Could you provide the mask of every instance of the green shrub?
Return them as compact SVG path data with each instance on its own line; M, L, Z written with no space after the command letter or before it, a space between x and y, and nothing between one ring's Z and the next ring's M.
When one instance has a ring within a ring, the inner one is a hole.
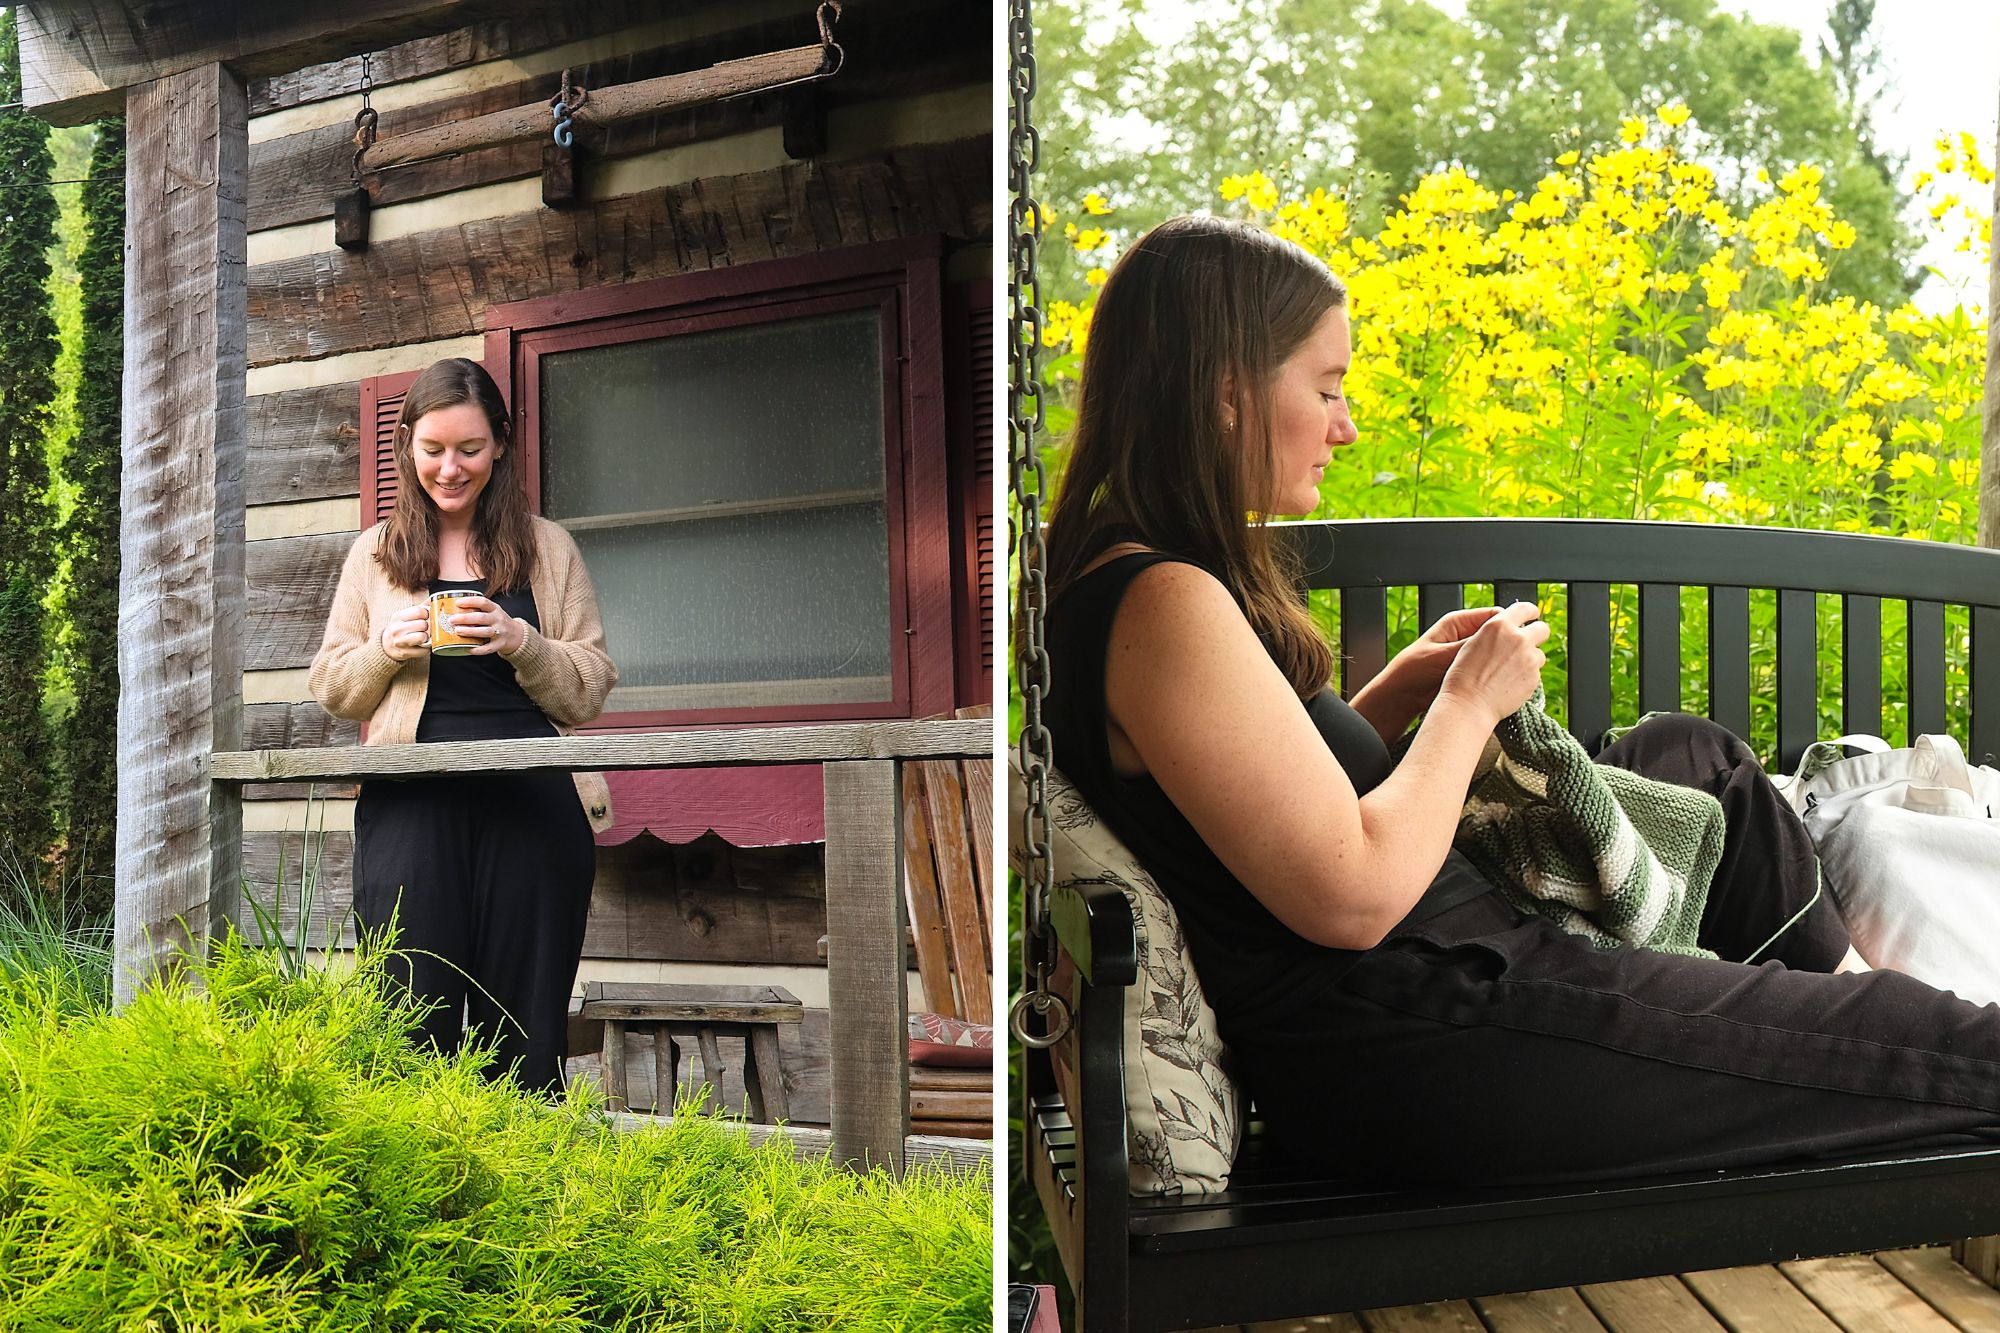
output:
M587 1092L556 1106L484 1077L485 1052L439 1058L409 1044L410 1015L387 1000L379 955L363 956L351 974L288 971L267 954L231 939L192 980L144 993L122 1013L76 1011L55 974L28 970L0 988L0 1330L365 1330L986 1329L990 1327L990 1183L915 1170L900 1183L796 1159L784 1143L755 1148L729 1127L689 1114L653 1132L616 1133Z

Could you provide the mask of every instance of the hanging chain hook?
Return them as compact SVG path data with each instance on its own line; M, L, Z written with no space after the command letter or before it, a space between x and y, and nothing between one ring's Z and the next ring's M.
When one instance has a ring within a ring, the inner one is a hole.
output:
M569 148L573 142L573 125L576 112L582 108L587 97L587 91L572 84L571 69L565 68L562 73L560 90L552 100L552 112L555 123L553 131L553 140L558 147Z
M358 185L361 181L363 156L376 140L380 114L371 106L372 78L372 53L363 53L360 91L363 105L355 115L353 140L355 147L352 165L352 178Z
M844 49L834 40L833 26L842 13L842 0L822 0L815 11L822 46L826 53L820 73L822 77L837 73L844 63Z

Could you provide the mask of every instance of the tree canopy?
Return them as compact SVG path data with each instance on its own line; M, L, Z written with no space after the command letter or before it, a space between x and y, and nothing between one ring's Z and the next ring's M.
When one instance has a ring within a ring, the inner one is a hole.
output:
M1457 166L1494 188L1530 189L1565 151L1591 152L1616 143L1624 120L1674 102L1688 106L1700 137L1698 152L1739 207L1770 196L1770 179L1803 162L1825 167L1824 195L1862 238L1831 275L1834 289L1890 306L1915 290L1914 241L1893 176L1901 165L1880 153L1872 139L1871 103L1879 94L1871 36L1873 0L1837 0L1833 47L1809 61L1799 33L1720 11L1715 0L1468 0L1462 21L1423 0L1255 0L1204 6L1184 35L1161 34L1145 0L1046 0L1037 8L1038 112L1046 130L1044 199L1069 212L1091 191L1105 196L1132 227L1212 203L1221 179L1258 167L1292 195L1320 185L1345 195L1357 222L1371 223L1429 172Z

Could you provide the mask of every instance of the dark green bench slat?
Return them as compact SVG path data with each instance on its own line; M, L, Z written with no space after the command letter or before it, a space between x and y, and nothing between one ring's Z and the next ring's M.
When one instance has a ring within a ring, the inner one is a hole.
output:
M1611 647L1609 585L1601 582L1576 582L1569 585L1568 614L1569 730L1586 748L1594 750L1603 733L1611 724Z
M1843 700L1842 729L1845 733L1879 735L1882 729L1881 686L1881 615L1879 598L1865 595L1850 595L1843 598L1842 659Z
M1777 594L1777 712L1778 758L1781 771L1791 772L1796 769L1806 747L1817 739L1816 656L1815 598L1813 592L1781 588Z
M1454 584L1426 584L1419 587L1419 616L1422 629L1427 629L1446 614L1462 608L1464 601L1462 586Z
M1539 585L1533 582L1516 580L1505 580L1494 583L1495 605L1503 608L1517 601L1539 602Z
M1349 698L1383 669L1387 659L1386 594L1382 587L1343 588L1340 595L1341 619L1342 693Z
M1727 585L1799 588L1834 594L1859 593L1902 599L1917 588L1938 601L1965 605L2000 604L2000 554L1980 548L1855 534L1635 521L1482 519L1346 520L1272 524L1273 531L1300 553L1307 586L1368 585L1397 586L1532 578L1546 584L1585 580L1637 584L1652 581L1692 587Z
M1680 599L1678 586L1664 584L1642 584L1639 588L1639 714L1679 711L1680 705Z
M1709 718L1747 742L1751 735L1749 595L1746 587L1718 586L1709 589L1709 639L1710 679Z
M1908 604L1908 708L1909 731L1904 743L1911 744L1917 735L1942 733L1945 729L1945 705L1944 608L1941 602L1912 600Z
M1971 657L1969 666L1971 713L1968 758L1975 764L1991 762L1989 756L2000 755L2000 609L1974 606L1971 610Z

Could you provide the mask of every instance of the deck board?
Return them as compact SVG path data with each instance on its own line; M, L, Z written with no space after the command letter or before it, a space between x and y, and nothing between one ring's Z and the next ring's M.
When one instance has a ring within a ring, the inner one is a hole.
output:
M1906 1286L1916 1292L1963 1333L2000 1333L2000 1293L1955 1261L1944 1247L1926 1247L1879 1253L1875 1260Z
M1361 1324L1370 1333L1485 1333L1485 1327L1473 1307L1460 1299L1361 1312Z
M1477 1298L1472 1302L1492 1333L1606 1333L1605 1327L1575 1288L1555 1288L1541 1291Z
M1945 1247L1923 1247L1875 1254L1799 1261L1593 1285L1215 1328L1205 1333L1717 1333L2000 1333L2000 1293L1953 1259Z
M1606 1327L1616 1333L1723 1333L1723 1328L1677 1277L1655 1277L1581 1286L1579 1292Z
M1683 1281L1730 1333L1838 1333L1838 1327L1793 1284L1773 1266L1753 1266L1684 1274Z
M1952 1324L1869 1255L1855 1255L1787 1262L1778 1268L1846 1333L1952 1333Z

